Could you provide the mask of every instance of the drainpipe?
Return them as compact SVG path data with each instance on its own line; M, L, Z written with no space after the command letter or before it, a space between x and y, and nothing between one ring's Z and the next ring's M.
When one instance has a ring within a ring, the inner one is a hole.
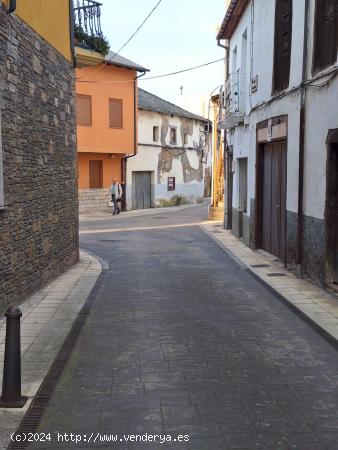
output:
M138 147L137 144L137 109L138 105L137 98L137 80L146 74L145 70L138 76L137 76L133 79L134 89L134 152L133 154L128 156L121 159L121 173L124 183L125 189L124 196L125 201L126 199L126 188L127 166L127 160L132 157L136 156ZM125 206L124 204L124 210L125 208L126 204Z
M11 13L15 12L16 8L16 0L10 0L9 6L7 10L7 14L13 14Z
M227 132L228 131L224 130L224 172L225 176L224 191L224 229L232 229L232 221L231 200L230 196L231 196L230 175L231 168L229 166L230 162L228 142L227 136ZM229 75L229 42L227 39L224 46L218 41L219 46L225 49L225 88Z
M299 121L300 125L299 138L299 174L298 197L298 209L297 244L296 267L297 276L302 278L303 272L303 216L304 194L304 170L305 148L306 111L306 90L307 68L307 54L308 26L309 4L309 0L305 0L304 29L303 56L302 81L301 86L300 112Z
M72 56L73 68L76 68L77 64L76 58L75 47L75 43L74 39L75 35L74 26L74 9L73 0L69 0L69 11L70 39L71 52Z

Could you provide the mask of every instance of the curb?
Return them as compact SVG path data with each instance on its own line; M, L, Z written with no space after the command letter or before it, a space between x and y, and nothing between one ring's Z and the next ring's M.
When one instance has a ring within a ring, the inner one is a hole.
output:
M269 291L280 301L306 323L312 328L324 339L338 351L338 340L333 336L324 328L306 314L269 284L264 280L257 275L253 270L244 263L235 255L227 248L225 244L221 242L208 230L202 225L200 225L200 228L223 250L239 267L247 272L256 280L261 284Z
M110 269L108 262L99 256L84 248L80 247L80 251L89 255L95 259L99 262L102 268L102 271L109 271Z
M103 269L100 274L90 293L81 309L57 354L57 355L32 401L19 426L14 435L34 434L37 431L45 410L48 406L58 381L60 378L76 344L77 340L86 321L99 290L108 271ZM7 448L10 449L27 449L31 443L27 440L19 442L11 441ZM95 258L100 262L97 256L85 251Z

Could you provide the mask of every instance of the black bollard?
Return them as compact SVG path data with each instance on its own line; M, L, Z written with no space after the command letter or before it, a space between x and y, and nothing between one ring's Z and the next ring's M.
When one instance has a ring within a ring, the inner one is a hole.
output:
M5 355L4 362L2 392L2 396L0 400L0 408L21 408L25 405L27 398L21 396L21 355L20 332L20 320L22 313L18 307L10 306L5 314L7 319L6 328Z

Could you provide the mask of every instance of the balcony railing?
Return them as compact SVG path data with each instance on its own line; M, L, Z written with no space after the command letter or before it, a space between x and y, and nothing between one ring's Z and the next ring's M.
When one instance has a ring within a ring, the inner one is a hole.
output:
M225 110L229 110L231 112L236 113L240 112L242 92L242 84L241 80L242 76L239 72L235 73L229 75L226 86L225 91Z
M106 55L109 50L109 44L102 33L101 22L101 8L102 4L93 0L74 0L74 22L75 42L77 46L93 50Z
M102 36L101 21L101 8L102 4L97 2L93 0L74 0L74 16L75 24L83 29L84 32L89 35Z
M239 72L228 75L229 76L225 86L224 101L224 114L222 118L221 123L222 128L231 128L243 122L245 111L245 76Z

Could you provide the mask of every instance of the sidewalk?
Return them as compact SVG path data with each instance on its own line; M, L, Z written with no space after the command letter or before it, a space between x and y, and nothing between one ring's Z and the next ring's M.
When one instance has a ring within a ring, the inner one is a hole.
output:
M35 294L20 306L22 312L21 329L22 375L22 394L30 398L23 409L0 409L0 449L5 449L8 445L11 433L15 432L55 358L74 321L96 282L102 270L101 264L92 256L81 251L79 263ZM3 365L5 342L5 320L3 317L0 321L0 385L2 387Z
M192 204L177 206L167 207L151 208L149 209L135 210L123 212L122 211L120 215L114 216L114 220L118 220L133 217L138 217L165 213L178 211L195 207L201 206L202 202L201 204ZM107 211L107 212L98 211L98 212L79 213L80 222L85 222L103 220L112 220L112 213Z
M245 267L272 289L294 310L304 318L326 338L338 346L338 297L327 292L310 281L298 278L288 270L276 259L252 250L232 234L230 230L224 230L222 222L205 222L200 226L217 243L243 267Z

